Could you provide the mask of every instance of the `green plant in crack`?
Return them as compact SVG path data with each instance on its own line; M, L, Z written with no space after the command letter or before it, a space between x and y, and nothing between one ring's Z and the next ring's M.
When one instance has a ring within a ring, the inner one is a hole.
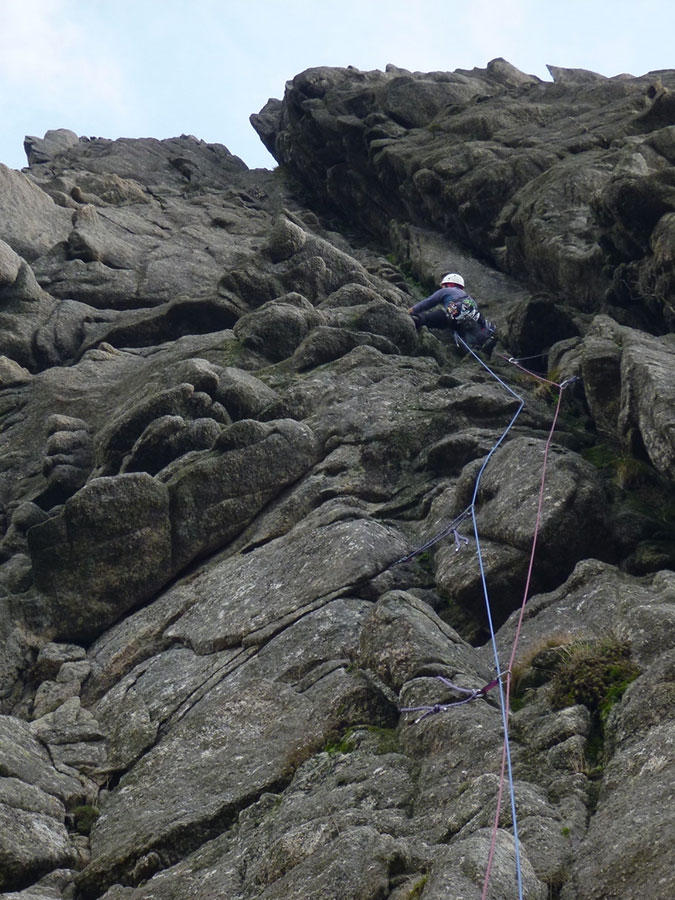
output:
M612 635L600 640L583 640L568 636L554 636L540 643L525 659L514 666L513 676L512 708L514 712L525 705L538 688L546 684L552 707L558 709L582 704L590 711L591 725L587 740L583 771L589 778L597 778L602 772L605 762L605 723L611 710L620 700L629 684L640 674L640 669L632 659L629 642Z
M334 755L351 753L358 749L364 749L377 755L399 752L398 736L395 728L369 725L361 725L349 727L342 736L327 743L324 748L324 752Z
M651 465L644 460L637 459L621 449L609 443L599 443L582 450L581 455L598 469L607 473L618 487L628 490L647 485L655 479L656 475Z
M593 778L601 775L605 762L605 724L612 707L619 702L628 686L641 672L632 659L629 642L612 636L596 641L574 641L560 648L560 658L551 682L551 701L554 708L562 708L578 704L585 705L591 715L591 727L588 737L586 755L588 764L586 774Z
M424 874L415 882L406 896L406 900L418 900L421 896L428 879L428 875Z
M88 836L92 829L100 814L98 808L89 804L74 807L71 812L75 831L81 835Z
M556 709L578 704L584 704L593 715L598 715L604 721L613 705L620 700L626 688L641 672L632 659L629 642L612 636L599 641L573 641L559 648L559 661L552 679L552 704Z

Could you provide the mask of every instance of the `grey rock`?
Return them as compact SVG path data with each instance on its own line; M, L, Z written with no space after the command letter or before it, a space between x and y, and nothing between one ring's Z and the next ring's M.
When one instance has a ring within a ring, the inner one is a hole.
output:
M595 470L576 454L554 447L544 470L545 442L517 437L499 449L491 459L482 476L477 496L477 525L480 536L484 573L490 588L490 601L497 626L502 623L510 611L509 602L520 605L519 586L525 583L533 545L536 537L537 564L534 568L531 589L537 591L558 583L571 572L576 562L584 557L590 541L597 555L608 555L609 534L603 512L606 508L603 486ZM480 571L476 568L470 524L462 531L470 540L471 546L457 554L454 543L445 541L436 552L437 582L450 602L475 612L483 593ZM462 483L476 478L476 464L471 464L459 479L458 490L462 497ZM539 514L541 479L545 475L544 492ZM455 514L462 511L455 499ZM578 517L573 509L583 511Z
M671 478L675 469L675 449L672 442L672 381L670 375L675 364L675 346L672 341L655 339L632 331L623 334L624 344L622 355L622 406L619 416L619 426L625 441L632 442L634 430L638 430L642 441L656 469Z
M47 421L47 440L42 470L47 482L46 488L36 499L37 504L43 508L48 509L65 501L84 485L92 471L94 464L93 440L86 422L80 419L61 415L51 415Z
M262 381L251 374L233 367L226 367L220 371L217 397L234 421L249 418L258 418L264 410L278 399L277 393Z
M339 207L347 217L382 238L392 219L432 223L438 230L496 261L500 268L517 275L526 272L530 281L583 309L608 290L626 300L633 284L638 285L655 317L670 322L665 274L671 268L664 254L673 201L655 144L667 150L667 136L656 137L669 120L664 112L672 89L672 73L610 79L589 72L552 67L556 83L546 84L499 59L482 69L449 73L409 73L390 66L386 72L362 72L357 69L310 69L292 79L282 103L272 99L253 123L268 148L319 200ZM635 136L627 137L625 125L635 114L642 124ZM643 255L653 231L655 252ZM611 145L612 166L600 161ZM641 206L640 222L626 211ZM616 269L616 282L606 276Z
M22 366L5 356L0 357L0 388L10 387L28 383L31 377L30 372Z
M168 489L144 473L131 473L114 477L93 479L73 497L69 499L58 514L30 530L28 538L36 586L50 601L53 638L59 640L90 640L165 583L171 571L172 545ZM88 598L87 608L82 608L82 595ZM94 620L89 616L94 608L97 612Z
M300 74L252 121L282 165L252 172L224 147L190 137L111 141L60 130L26 140L31 164L22 174L6 171L0 250L0 711L0 788L3 822L21 821L21 831L1 830L13 879L1 889L26 899L208 897L480 897L492 848L489 896L514 897L517 848L526 896L565 898L669 895L672 672L671 362L673 195L673 72L612 78L554 67L548 84L497 58L481 69L428 73L319 68ZM560 708L550 667L576 645L594 647L609 636L625 642L640 673L601 720L590 701ZM449 332L414 328L407 308L433 290L445 271L460 271L500 336L491 360L460 353ZM537 522L541 467L557 396L543 378L565 384ZM506 696L511 770L502 776ZM625 465L591 466L608 447ZM526 606L522 597L535 535L537 543ZM482 556L470 518L449 526L473 507Z
M623 628L630 632L632 653L640 666L650 663L673 647L673 639L667 626L673 615L672 604L673 574L668 569L644 579L631 576L608 564L592 559L587 559L578 563L568 580L553 592L532 597L528 602L527 619L523 626L519 647L522 654L542 643L551 628L548 610L556 610L552 615L556 622L554 634L566 635L571 638L600 640L611 627L620 635ZM498 647L507 647L514 637L518 614L514 613L500 631ZM658 621L658 628L652 627Z
M0 229L0 239L8 245L21 257L29 263L50 250L60 241L65 240L69 230L70 216L66 210L60 208L24 174L9 169L3 165L0 168L1 204L3 225Z
M28 501L19 505L13 511L6 531L0 546L3 555L10 555L17 552L21 553L27 550L27 533L30 528L45 521L47 516L43 509L32 501Z
M37 681L53 680L57 678L62 668L69 663L86 662L86 652L83 647L73 644L60 644L51 642L44 645L39 651L32 674Z
M244 799L285 782L307 754L308 740L317 750L340 724L363 715L365 704L378 704L377 689L357 674L345 673L344 663L302 685L299 675L309 667L319 648L323 660L330 654L342 657L341 646L351 641L345 614L355 601L335 601L287 629L229 676L214 684L197 703L185 710L168 735L137 763L124 780L127 790L110 796L92 833L92 861L79 878L84 890L98 889L110 882L110 874L127 872L152 847L179 845L189 847L199 833L217 833L223 820L232 819ZM161 782L161 799L137 824L131 841L127 826L130 802L135 809L147 808L139 799L149 791L154 795ZM295 630L310 634L319 626L321 639L305 643L300 656L293 660L287 654L293 644L295 654L301 646L291 638ZM176 754L188 749L181 735L185 731L191 735L191 749L180 767L183 774L177 781L167 775L176 768ZM213 782L205 793L198 785L204 784L200 771L204 767L219 772L217 789ZM246 719L240 719L235 711L243 702L259 725L250 733ZM385 722L390 706L380 694L380 721ZM213 755L229 762L212 769ZM285 674L278 670L279 659L286 657ZM236 745L240 759L234 760L231 752ZM185 791L185 777L191 788Z
M672 827L672 756L668 750L672 733L670 716L663 704L664 695L673 691L673 653L672 649L650 668L646 679L636 681L614 719L615 727L611 758L605 771L598 811L591 821L588 833L572 868L572 876L562 895L573 898L582 889L587 897L604 897L613 884L620 884L623 897L638 896L645 887L644 873L647 869L654 875L660 896L666 897L674 888L670 851L666 836ZM641 865L637 868L629 860L641 859ZM666 719L657 714L657 708Z
M68 807L86 801L88 784L75 774L63 774L55 768L45 747L32 733L30 725L12 716L0 716L0 761L5 778L16 779L25 784L33 786L48 795L57 799Z
M240 318L233 329L236 336L244 346L252 348L275 363L290 356L311 329L322 323L323 318L304 297L298 294L291 294L263 304L258 310Z
M451 671L453 677L460 671L471 680L476 680L472 650L451 628L441 621L425 603L403 592L391 592L383 596L377 604L363 629L361 639L361 658L363 663L377 673L385 683L398 692L406 682L435 670Z
M27 154L29 165L48 161L61 152L65 151L78 143L79 139L76 133L68 129L62 128L48 130L42 139L35 136L26 136L23 144Z
M224 560L221 569L202 576L200 582L209 596L209 602L192 607L168 631L168 636L191 647L200 654L239 645L256 645L265 641L281 627L318 605L323 605L332 597L353 589L384 569L404 546L400 534L359 515L357 511L347 507L310 515L286 535L245 556L242 560ZM293 559L292 565L283 561Z
M293 365L300 371L304 371L337 359L359 346L372 346L381 352L388 353L395 353L398 349L391 342L376 335L364 334L356 334L346 329L324 326L317 326L298 347L292 358Z
M508 331L506 340L514 355L528 358L542 353L542 361L544 357L542 352L555 343L579 335L579 330L572 316L548 297L544 296L524 301L514 306L510 312L507 325Z
M212 450L193 455L164 470L161 476L166 485L171 506L172 538L172 567L175 572L194 559L215 551L236 536L258 511L282 490L302 476L316 459L317 448L314 436L308 427L290 420L282 420L263 425L250 420L242 420L222 432Z
M2 828L0 842L0 859L2 863L2 891L23 887L28 880L56 868L69 866L75 861L64 824L65 812L63 807L55 809L55 803L49 807L49 798L41 791L23 785L10 778L3 778L0 796L0 821Z

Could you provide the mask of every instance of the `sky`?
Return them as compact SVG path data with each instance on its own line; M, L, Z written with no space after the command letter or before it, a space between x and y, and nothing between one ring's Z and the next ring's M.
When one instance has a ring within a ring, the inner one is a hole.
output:
M252 127L248 116L261 110L269 98L283 98L285 83L309 67L326 66L384 70L389 62L406 70L424 72L480 68L500 56L525 72L551 82L547 65L588 69L609 77L624 73L636 75L675 67L675 4L670 0L531 0L225 0L0 0L0 162L18 170L27 164L22 142L26 135L41 137L50 129L67 128L81 136L111 138L168 138L186 134L225 146L251 168L276 166Z

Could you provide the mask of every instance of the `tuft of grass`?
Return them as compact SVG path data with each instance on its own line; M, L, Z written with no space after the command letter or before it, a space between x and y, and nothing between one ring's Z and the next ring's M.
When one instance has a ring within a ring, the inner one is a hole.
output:
M621 449L609 443L598 443L581 451L581 456L600 470L611 476L616 485L624 490L631 490L645 486L653 482L656 476L653 468L648 462L638 459L626 453Z
M639 676L641 670L632 660L629 641L610 635L600 640L584 640L567 636L551 636L535 648L512 669L512 710L518 711L537 688L545 684L549 685L551 705L555 710L579 704L586 706L591 716L591 725L586 747L583 771L589 778L596 779L601 776L605 763L605 725L611 709L620 701L629 684Z
M88 836L92 829L100 814L99 809L91 804L86 804L75 807L71 812L75 831L81 835Z
M368 747L371 752L382 755L399 751L398 737L396 729L379 726L360 725L348 728L342 737L326 744L323 749L326 753L334 755L351 753L361 745L364 738L368 738Z
M416 881L407 895L405 900L418 900L421 896L428 879L428 875L425 874Z
M552 680L552 704L556 709L578 704L586 706L593 715L598 715L605 720L612 706L620 700L629 684L640 674L640 670L632 660L629 642L611 636L598 641L575 640L561 648L559 663Z
M554 634L548 636L533 646L526 655L514 663L511 676L511 695L513 702L513 709L521 708L524 704L527 691L550 681L554 675L559 663L561 648L566 646L573 642L574 638L568 634Z

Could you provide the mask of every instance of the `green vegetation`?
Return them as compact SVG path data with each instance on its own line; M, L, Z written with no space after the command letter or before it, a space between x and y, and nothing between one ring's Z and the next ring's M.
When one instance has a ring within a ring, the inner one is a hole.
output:
M374 726L359 725L350 727L339 740L332 741L324 747L324 752L331 754L346 754L354 751L365 744L365 748L371 752L378 754L383 754L399 752L398 738L396 729Z
M387 261L399 271L408 285L421 296L425 296L429 293L425 287L418 279L409 261L403 261L399 259L392 253L388 253L386 256Z
M514 663L511 678L511 693L512 707L514 711L522 707L526 702L528 691L551 681L559 664L561 649L570 645L574 638L567 634L549 636L535 646L522 658Z
M424 875L415 882L410 891L406 896L406 900L419 900L422 894L424 888L428 880L428 875Z
M89 804L76 806L71 813L73 820L75 831L80 834L88 837L92 829L100 814L98 808Z
M613 705L620 700L628 685L640 674L640 670L632 660L629 642L612 637L597 641L575 641L560 647L560 660L552 680L552 703L557 709L581 703L587 707L593 716L597 716L604 723Z
M353 729L349 729L339 740L331 741L324 746L324 751L330 755L338 755L350 753L356 749L356 745L352 737L351 733Z
M655 472L647 462L636 459L615 446L607 443L599 443L583 450L581 455L598 469L610 475L617 486L626 490L650 483L655 478Z
M629 642L612 635L600 640L588 640L560 637L552 637L529 654L526 660L513 667L512 709L516 711L526 704L534 689L544 684L549 684L551 704L555 710L579 704L586 707L591 715L591 726L587 742L585 772L590 778L601 774L605 761L605 724L612 707L619 702L629 684L640 674L640 668L632 661Z

